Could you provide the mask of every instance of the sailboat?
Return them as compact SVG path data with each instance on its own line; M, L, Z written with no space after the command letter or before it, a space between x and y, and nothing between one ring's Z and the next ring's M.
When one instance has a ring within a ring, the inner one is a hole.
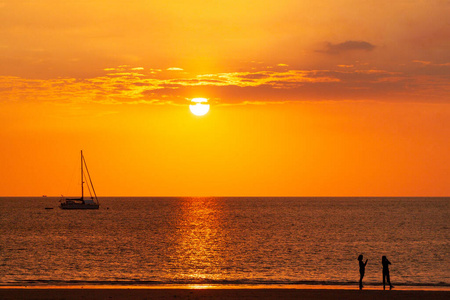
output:
M87 166L86 162L83 155L83 151L81 149L81 198L66 198L62 197L60 201L60 209L99 209L99 202L95 192L89 172ZM84 183L86 183L90 194L90 197L87 199L85 199L84 194ZM86 172L83 171L86 169Z

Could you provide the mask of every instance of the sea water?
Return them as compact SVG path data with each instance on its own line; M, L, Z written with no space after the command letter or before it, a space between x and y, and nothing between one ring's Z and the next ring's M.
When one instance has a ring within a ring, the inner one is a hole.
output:
M450 198L217 198L118 198L100 198L100 210L60 210L57 198L0 198L0 285L152 285L189 284L246 285L356 285L359 278L358 255L363 254L368 261L364 281L366 285L376 285L382 282L381 256L386 255L392 264L389 268L393 285L426 286L450 286Z

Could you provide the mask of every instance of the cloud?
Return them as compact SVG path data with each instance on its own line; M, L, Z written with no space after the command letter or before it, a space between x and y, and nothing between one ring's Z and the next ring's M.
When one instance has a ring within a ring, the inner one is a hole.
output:
M340 64L342 65L338 65L338 67L343 68L352 68L355 66L353 65L348 65Z
M433 63L429 61L413 60L413 63L422 64L420 65L429 66L433 66L446 67L450 66L450 63L440 63L442 64Z
M171 104L184 105L186 96L194 94L216 99L220 104L234 104L255 102L330 100L340 100L421 101L441 102L447 101L449 93L448 80L448 63L435 65L426 61L413 61L405 72L378 69L367 66L339 65L333 70L302 70L285 68L278 70L246 71L222 73L212 73L196 75L185 72L173 72L170 77L163 73L158 69L145 69L141 67L120 66L116 68L104 68L104 75L81 79L75 78L34 79L10 76L0 76L0 101L36 101L58 103L84 103L91 102L109 104Z
M327 42L324 49L316 51L319 52L329 54L339 54L352 51L370 51L375 50L376 46L368 42L364 41L345 41L345 42L334 44Z

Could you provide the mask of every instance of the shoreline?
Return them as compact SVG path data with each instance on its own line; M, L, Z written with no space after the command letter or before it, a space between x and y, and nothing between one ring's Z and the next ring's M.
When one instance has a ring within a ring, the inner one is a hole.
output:
M117 290L132 290L136 289L151 290L188 290L203 289L226 290L312 290L355 290L359 291L358 285L321 285L299 284L213 284L165 284L145 285L101 284L103 285L87 284L74 284L72 285L0 285L0 290L16 289L57 290L65 289L76 290L80 289ZM395 288L389 291L430 291L450 292L450 286L424 286L396 285ZM365 285L363 291L388 291L390 289L383 290L382 285Z
M317 287L313 288L276 288L272 287L262 288L231 288L217 287L219 288L195 287L164 288L158 287L108 287L104 286L100 288L89 286L68 287L66 286L52 287L44 286L38 287L35 286L31 287L0 287L0 299L6 300L25 299L39 299L55 300L65 299L69 300L80 299L121 299L125 300L132 299L223 299L253 299L258 300L265 299L269 300L290 299L320 299L324 300L339 299L346 299L350 300L357 299L394 299L398 300L409 299L413 300L420 299L429 299L438 300L450 298L450 291L422 290L391 290L369 289L361 291L357 289L338 289Z

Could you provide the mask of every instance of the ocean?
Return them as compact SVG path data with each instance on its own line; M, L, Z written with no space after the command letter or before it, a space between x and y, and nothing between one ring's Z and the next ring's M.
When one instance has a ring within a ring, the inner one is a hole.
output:
M186 284L238 285L329 285L356 286L359 279L358 255L363 254L368 261L364 282L366 286L382 284L381 257L385 254L392 264L390 268L391 280L394 286L413 286L450 287L450 198L264 198L232 197L182 198L130 198L126 197L100 198L100 210L62 210L58 208L58 198L0 198L0 286L85 285L127 285L150 286Z

